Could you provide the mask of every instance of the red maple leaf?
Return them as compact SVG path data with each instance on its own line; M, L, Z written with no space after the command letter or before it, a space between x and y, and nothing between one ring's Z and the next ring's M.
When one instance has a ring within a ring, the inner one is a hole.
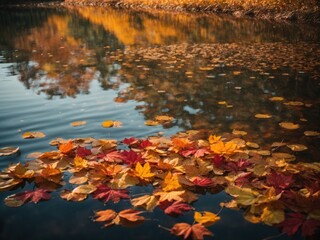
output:
M175 216L180 215L184 212L182 211L189 211L193 209L191 206L185 203L178 201L173 202L173 203L166 200L159 203L159 205L158 205L160 209L164 210L165 214L171 215Z
M293 183L293 176L292 174L288 175L286 175L282 173L277 173L274 171L269 175L268 175L266 179L266 183L270 186L272 186L276 188L277 189L285 189Z
M84 157L85 157L92 154L91 150L84 147L79 146L77 149L77 151L76 155L77 155L83 158Z
M111 150L106 153L100 154L97 156L99 159L102 159L106 161L107 162L118 163L122 163L125 157L121 153L116 150Z
M248 160L244 159L239 159L239 160L235 162L231 161L228 161L225 166L225 170L233 172L236 172L246 170L247 167L251 165L251 164Z
M131 138L127 138L123 139L123 141L122 142L127 145L129 146L134 144L138 143L139 139L132 137Z
M49 200L51 197L50 193L46 190L42 189L37 189L33 191L32 190L28 190L20 193L14 194L10 196L5 199L5 203L9 206L16 207L20 206L28 202L38 203L41 200Z
M212 179L205 177L196 177L191 181L196 185L194 186L203 187L211 187L215 186L215 184L212 180Z
M129 165L134 165L139 162L141 163L145 162L144 161L141 155L132 150L128 151L126 151L126 150L122 152L123 157L124 155L123 162Z
M216 168L217 166L218 168L225 164L225 158L223 156L219 155L215 155L213 159L212 160L212 161Z
M282 228L282 232L286 233L287 235L292 236L301 228L302 235L306 237L306 236L310 236L314 235L316 231L320 226L320 221L313 219L307 219L306 216L300 213L289 213L287 218L281 223L278 226Z
M106 203L109 201L113 201L111 202L117 203L122 199L126 199L130 198L130 197L127 190L123 189L118 190L112 189L105 185L100 185L92 194L93 198L95 199L99 199L103 200L104 203Z
M142 149L143 149L149 146L152 146L152 143L148 140L141 140L140 145L139 143L139 148Z

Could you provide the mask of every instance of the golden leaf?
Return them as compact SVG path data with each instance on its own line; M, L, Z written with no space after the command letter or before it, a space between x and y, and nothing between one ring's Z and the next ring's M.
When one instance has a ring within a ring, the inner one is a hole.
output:
M288 102L283 103L288 106L302 106L305 104L303 102L297 101L292 101Z
M179 182L178 180L178 176L174 174L173 174L169 171L165 177L163 182L162 187L163 190L169 192L167 191L172 191L181 189L182 187Z
M136 165L135 170L135 175L139 178L145 181L150 181L152 177L154 177L155 174L150 171L151 169L150 164L148 162L143 165L144 166L142 166L139 161Z
M260 147L257 143L251 142L246 142L246 144L248 147L255 148L256 149Z
M174 118L170 116L164 115L159 115L155 117L155 121L163 122L172 121L173 121Z
M40 132L26 132L22 134L22 138L26 139L31 138L44 138L46 135L44 133Z
M305 131L304 134L306 136L320 136L320 132L316 131Z
M145 125L150 126L156 126L160 124L158 121L150 120L148 120L144 122Z
M270 226L283 222L285 219L285 214L283 209L275 209L272 207L267 206L267 207L264 208L262 213L261 216L261 221Z
M142 207L146 209L148 211L153 211L153 209L157 206L158 200L155 196L151 195L146 195L139 197L131 200L131 204L135 207Z
M235 186L229 185L225 190L227 193L234 197L235 197L235 201L237 201L237 203L245 206L248 206L253 204L257 201L257 197L259 193L249 188L242 188Z
M246 131L242 131L234 129L232 132L232 134L237 135L239 135L243 136L247 135L247 132Z
M264 119L268 119L272 117L272 115L266 114L255 114L255 118Z
M215 143L210 145L210 148L213 153L220 155L224 155L228 156L234 154L235 150L237 150L237 145L234 143L230 141L230 142L225 143L221 141L219 141Z
M286 146L288 147L293 151L299 151L297 152L307 150L308 148L307 146L300 144L291 144Z
M75 121L77 122L72 122L71 125L72 126L74 127L81 126L86 124L86 121Z
M112 120L107 120L103 122L102 122L101 126L105 128L109 128L113 127L114 123Z
M295 124L290 122L282 122L278 124L283 128L290 130L294 130L299 128L300 127L299 124Z
M211 135L210 134L208 141L209 139L209 143L212 144L220 141L221 140L221 136Z
M206 211L200 212L195 211L194 214L194 220L199 223L205 226L209 226L214 224L215 223L220 220L220 217L217 215L211 212Z
M271 101L282 101L285 99L282 97L272 97L268 99Z
M170 192L158 192L154 193L155 196L159 196L160 197L159 201L162 202L162 201L166 201L166 200L170 202L173 201L178 201L185 202L183 198L183 193L184 195L185 191L172 191Z

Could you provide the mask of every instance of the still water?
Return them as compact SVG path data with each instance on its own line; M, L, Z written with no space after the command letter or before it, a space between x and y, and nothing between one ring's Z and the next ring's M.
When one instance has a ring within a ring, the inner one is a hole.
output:
M129 137L145 138L159 133L169 136L180 131L192 129L207 129L219 134L230 133L234 130L246 131L246 139L259 144L264 149L275 141L307 145L309 150L299 154L301 161L319 161L319 137L311 138L304 135L304 131L320 131L320 30L318 26L281 23L248 19L236 19L224 16L214 16L162 13L131 12L87 7L71 9L20 9L0 10L0 147L11 146L20 147L20 153L9 157L0 157L1 170L11 163L24 162L28 153L49 151L55 149L49 146L50 141L59 137L67 139L81 137L108 138L119 140ZM152 218L139 227L128 230L120 227L104 229L89 218L97 210L106 208L102 203L91 199L78 203L64 201L56 194L51 201L25 205L19 208L10 208L0 204L0 239L140 239L176 239L158 226L160 222L168 227L192 217L192 212L175 219L167 216L156 210ZM279 234L279 229L244 221L241 212L226 209L221 212L222 221L210 228L218 239L261 239ZM220 211L218 203L228 198L223 192L215 195L204 195L194 205L197 209L215 212ZM158 115L169 115L175 119L171 124L148 126L144 124ZM41 139L22 139L21 134L28 131L41 131L47 135ZM102 128L101 123L108 119L123 122L120 128ZM300 125L299 129L289 131L278 126L282 122L291 122ZM255 114L271 114L271 119L256 119ZM86 121L85 126L73 127L69 124L76 121ZM130 201L121 201L121 208L130 207ZM10 193L1 191L0 196L1 201ZM107 203L107 207L118 209L119 205ZM281 97L282 101L271 101L271 97ZM291 239L282 235L279 239Z

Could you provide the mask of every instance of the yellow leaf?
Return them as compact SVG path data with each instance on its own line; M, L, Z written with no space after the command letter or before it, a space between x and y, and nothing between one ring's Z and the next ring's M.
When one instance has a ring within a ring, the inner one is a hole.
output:
M272 115L266 114L255 114L255 117L261 119L268 119L272 117Z
M282 122L278 124L283 128L290 130L294 130L299 128L300 127L299 124L295 124L290 122Z
M215 143L210 145L210 149L216 154L221 155L232 155L235 151L237 149L237 145L234 143L230 141L230 142L225 143L221 141L219 141Z
M271 101L282 101L285 99L282 97L272 97L268 99Z
M291 144L286 146L288 147L293 151L303 151L308 149L308 147L304 145L300 144Z
M173 174L170 172L168 172L164 179L164 181L162 185L162 189L165 191L172 191L181 189L182 187L179 182L178 180L178 176Z
M221 136L211 135L210 134L208 141L209 139L209 143L212 144L217 142L221 140Z
M316 131L305 131L304 134L306 136L320 136L320 132Z
M151 168L148 162L143 165L143 167L139 162L136 164L135 171L135 175L141 179L145 181L149 181L152 177L154 177L155 174L150 172Z
M74 159L74 165L76 169L80 170L88 167L88 161L84 159L79 156L76 156Z
M284 210L280 209L274 209L267 206L263 210L261 217L262 222L270 226L283 222L285 218Z
M71 126L76 127L77 126L81 126L86 124L86 121L75 121L77 122L73 122L72 121Z
M194 214L194 220L199 223L205 226L209 226L217 222L220 218L219 216L211 212L206 211L202 212L197 212L197 210Z
M148 120L144 122L145 125L150 126L156 126L160 124L158 121L150 120Z
M152 195L146 195L139 197L131 200L131 204L135 207L142 207L146 209L148 211L153 211L153 210L157 205L158 201L156 197Z
M102 122L101 126L105 128L109 128L113 127L114 123L112 120L107 120L103 122Z
M174 118L170 116L164 115L159 115L155 117L155 121L165 122L170 121L172 121Z
M248 147L255 148L256 149L260 147L257 143L251 142L246 142L246 144Z
M242 188L235 186L229 185L225 190L227 193L234 197L235 197L235 201L237 201L237 203L242 205L247 206L254 204L257 200L258 192L255 191L249 188Z
M31 138L44 138L45 136L45 134L41 132L26 132L22 134L22 138L26 139Z
M288 102L283 103L288 106L302 106L305 104L303 102L297 101L292 101Z
M232 134L236 135L240 135L243 136L247 135L247 132L245 131L238 130L234 129L232 132Z
M185 202L183 196L185 193L185 191L172 191L170 192L158 192L154 193L155 196L159 196L160 197L159 201L161 202L166 201L166 200L170 202L173 201L178 201Z

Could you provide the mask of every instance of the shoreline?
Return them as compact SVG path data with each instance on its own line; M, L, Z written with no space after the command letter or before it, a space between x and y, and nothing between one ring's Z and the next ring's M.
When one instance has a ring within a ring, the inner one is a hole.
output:
M84 0L79 2L79 0L68 0L64 1L57 1L41 2L27 1L23 3L11 4L0 4L0 8L19 8L42 7L66 7L71 6L75 7L77 6L82 7L87 6L94 7L92 6L103 7L111 7L119 9L125 9L143 11L163 10L169 12L185 12L195 14L224 14L233 16L237 18L246 17L257 19L263 19L277 21L281 21L316 24L320 24L320 7L318 6L308 9L300 9L272 8L261 5L262 6L249 6L245 7L238 5L231 5L218 3L209 5L202 5L195 3L186 4L172 3L166 3L162 4L158 2L157 3L145 4L143 0L136 0L132 1L124 0Z

